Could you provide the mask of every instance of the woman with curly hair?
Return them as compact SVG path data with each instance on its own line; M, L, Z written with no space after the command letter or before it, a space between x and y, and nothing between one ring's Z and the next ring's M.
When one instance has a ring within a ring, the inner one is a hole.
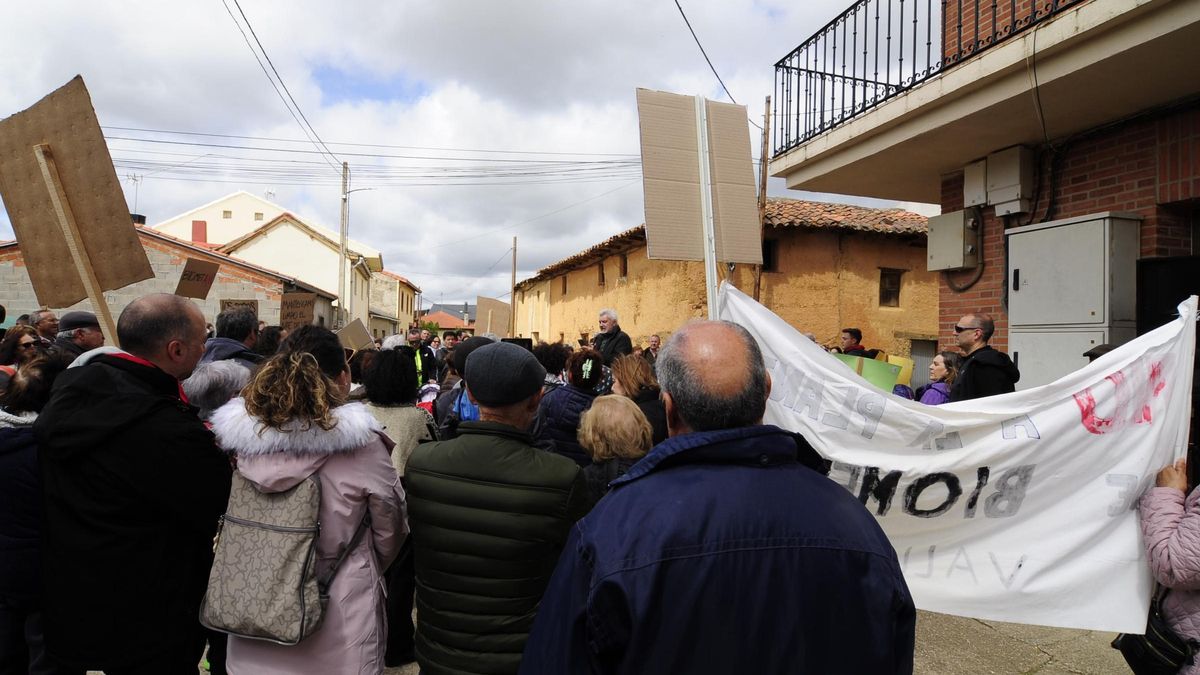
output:
M314 474L321 484L320 527L317 543L317 573L324 576L344 549L350 549L331 584L323 621L317 631L293 647L230 635L228 642L229 672L264 673L381 673L384 667L385 623L383 617L385 600L381 581L384 571L398 553L406 531L404 492L389 456L392 443L363 404L346 402L351 379L345 355L336 335L321 326L304 326L289 337L282 351L263 363L241 394L213 414L212 425L219 445L237 456L237 471L260 491L268 493L287 491Z
M596 349L583 348L569 355L566 364L567 384L545 393L539 405L536 436L540 443L553 441L553 451L573 460L583 468L592 463L590 454L579 444L577 437L581 416L591 405L595 397L594 390L603 377L604 359Z
M0 392L6 388L10 380L15 374L18 367L34 358L45 354L42 344L35 329L27 325L17 325L7 331L4 337L0 342Z

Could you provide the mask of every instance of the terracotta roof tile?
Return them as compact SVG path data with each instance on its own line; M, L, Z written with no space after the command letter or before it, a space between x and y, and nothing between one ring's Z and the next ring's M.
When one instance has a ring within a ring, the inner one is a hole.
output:
M881 209L843 204L820 202L783 198L768 198L764 225L770 227L792 227L823 228L900 235L926 235L928 231L927 218L916 213L897 208ZM517 283L519 287L591 264L609 255L623 252L645 245L645 225L639 225L609 238L582 251L541 269L535 276Z

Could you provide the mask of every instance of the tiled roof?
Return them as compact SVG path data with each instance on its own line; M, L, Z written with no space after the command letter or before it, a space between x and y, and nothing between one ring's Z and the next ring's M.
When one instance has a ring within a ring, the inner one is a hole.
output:
M409 286L419 293L421 292L420 286L419 288L411 281L401 275L395 273L385 269L377 273L396 280L397 280Z
M818 229L834 229L900 235L927 235L927 218L916 213L897 208L881 209L851 205L782 198L768 198L763 225L770 227L804 227ZM517 287L522 288L531 283L591 264L607 256L628 251L646 245L645 226L639 225L609 238L580 252L543 268L534 277L518 282Z
M448 313L441 311L427 313L421 317L421 323L425 323L432 322L437 323L440 329L454 329L469 328L470 325L462 321L461 316L456 317Z
M776 198L768 200L764 224L774 227L797 226L815 228L829 228L892 234L927 234L927 218L916 213L897 208L882 209L843 204L828 203L793 199Z

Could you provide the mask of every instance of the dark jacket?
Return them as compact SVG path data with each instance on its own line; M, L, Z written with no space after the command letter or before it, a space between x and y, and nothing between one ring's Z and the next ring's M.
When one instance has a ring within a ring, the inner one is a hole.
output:
M553 441L554 452L573 460L582 468L591 464L591 454L579 444L577 436L581 416L593 403L596 395L568 383L545 394L539 404L538 419L535 427L538 431L537 441L541 442L546 440Z
M968 400L1013 392L1020 377L1019 371L1008 355L985 345L965 357L950 391L950 402Z
M200 361L201 364L216 361L234 359L243 363L247 367L252 369L265 360L263 356L254 352L245 346L243 342L229 338L215 337L208 340L205 346L205 351Z
M27 606L37 603L41 583L40 554L40 539L42 508L42 497L37 465L37 451L31 426L32 418L23 419L0 411L0 485L0 564L0 597L12 604Z
M56 380L51 399L34 425L45 496L44 571L46 586L44 609L47 652L69 665L100 669L116 669L172 654L191 654L201 634L197 614L212 560L212 539L229 497L231 468L193 408L179 399L179 381L157 368L108 354L97 354L85 365L69 369Z
M593 463L582 470L591 503L597 503L609 490L609 484L626 473L639 460L616 457L597 463Z
M893 548L871 514L846 489L798 462L798 444L791 434L771 425L689 434L669 438L615 482L609 494L575 527L546 593L524 654L522 674L594 673L912 673L916 613Z
M605 365L611 365L613 361L620 356L632 353L633 349L630 337L617 326L610 332L597 334L592 339L592 345L603 356Z
M581 472L573 462L532 447L532 437L512 427L490 422L463 422L455 440L418 445L406 465L407 499L416 566L418 622L415 654L425 675L473 673L516 673L537 607L573 523L585 513L588 503Z
M433 349L428 344L423 344L415 348L419 356L419 368L420 384L424 384L430 381L436 381L438 376L438 361Z
M668 438L668 430L666 420L665 408L660 396L660 391L657 387L640 390L637 396L633 399L645 416L651 425L653 435L652 441L655 446Z
M51 354L63 361L67 366L86 351L70 339L61 337L57 337L50 350Z

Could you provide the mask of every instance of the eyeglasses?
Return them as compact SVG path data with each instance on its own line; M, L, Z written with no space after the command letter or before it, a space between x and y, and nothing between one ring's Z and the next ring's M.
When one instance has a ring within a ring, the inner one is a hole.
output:
M21 349L35 348L39 344L36 342L26 342L24 343L19 343L18 347Z
M954 325L954 333L958 334L965 331L972 330L979 330L981 327L973 326L962 326Z

